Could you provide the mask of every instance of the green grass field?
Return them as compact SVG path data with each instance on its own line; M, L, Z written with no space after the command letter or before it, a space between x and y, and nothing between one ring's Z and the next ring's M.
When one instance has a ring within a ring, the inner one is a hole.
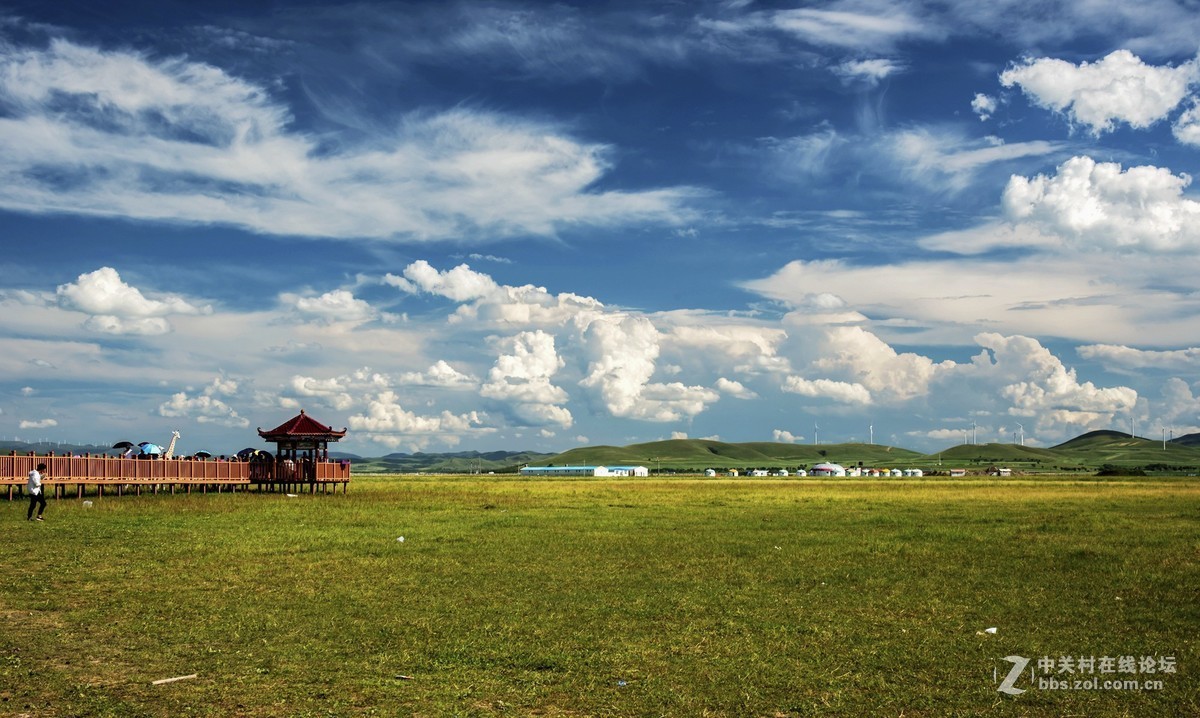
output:
M52 501L44 524L26 522L24 502L0 503L8 559L0 567L0 715L11 716L902 716L1200 716L1200 482L1190 479L1127 482L1003 481L496 480L356 478L348 495L227 494L154 496ZM1174 657L1177 672L1113 677L1162 680L1160 690L1042 690L1022 676L1018 697L997 692L1010 657ZM192 674L197 677L163 685L151 681Z

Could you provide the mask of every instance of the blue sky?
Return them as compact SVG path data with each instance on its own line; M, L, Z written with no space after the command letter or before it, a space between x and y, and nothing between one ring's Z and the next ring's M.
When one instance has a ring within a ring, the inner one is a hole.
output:
M178 428L181 450L235 451L300 410L350 433L341 448L356 452L530 449L546 451L678 437L797 442L874 441L930 451L976 439L1049 446L1094 428L1117 428L1156 438L1200 431L1200 195L1192 183L1200 156L1200 17L1184 3L867 2L279 3L11 3L0 9L0 404L0 436L67 441L163 440Z

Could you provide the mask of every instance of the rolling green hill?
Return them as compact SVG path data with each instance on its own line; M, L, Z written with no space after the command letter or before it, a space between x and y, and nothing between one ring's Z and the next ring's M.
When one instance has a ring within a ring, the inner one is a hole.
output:
M765 469L809 467L825 460L851 467L858 464L878 468L919 468L930 471L964 468L981 471L991 466L1005 467L1018 471L1088 471L1104 467L1139 468L1149 471L1200 471L1200 447L1169 442L1163 448L1163 443L1114 431L1094 431L1049 449L998 443L959 445L928 455L894 447L854 443L810 445L763 442L731 443L708 440L669 440L623 446L600 446L580 447L530 464L539 466L558 465L642 465L654 471L700 472L704 469Z
M623 447L599 446L577 448L535 463L533 465L642 465L654 470L700 471L706 468L720 469L739 468L794 468L831 460L849 466L862 462L867 465L916 466L925 458L919 453L893 447L855 443L811 445L759 442L733 444L719 441L698 440L669 440L631 445Z
M356 473L462 473L515 472L519 466L544 459L553 455L533 452L512 452L504 451L486 452L467 451L448 453L396 453L376 458L362 458L352 462L352 470Z

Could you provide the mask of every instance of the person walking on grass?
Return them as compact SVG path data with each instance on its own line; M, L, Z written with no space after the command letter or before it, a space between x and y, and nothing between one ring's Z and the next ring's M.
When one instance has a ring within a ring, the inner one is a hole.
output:
M27 520L34 520L34 506L39 505L36 518L37 521L43 521L43 513L47 505L42 484L42 472L46 470L46 464L38 464L36 469L29 472L27 485L30 498L30 502L27 514Z

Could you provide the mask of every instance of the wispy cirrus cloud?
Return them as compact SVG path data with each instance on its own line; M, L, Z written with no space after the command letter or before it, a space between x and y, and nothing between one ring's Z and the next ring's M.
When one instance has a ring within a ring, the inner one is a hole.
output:
M593 185L611 170L610 147L579 141L549 124L467 109L397 116L393 131L356 142L312 135L296 128L290 110L265 87L227 74L220 68L179 58L156 59L131 51L109 51L56 38L45 47L0 42L0 207L19 212L77 214L177 222L232 225L258 233L342 238L363 237L414 241L523 234L552 235L563 225L615 226L635 222L670 224L686 219L697 190L681 187L628 191L595 189Z

